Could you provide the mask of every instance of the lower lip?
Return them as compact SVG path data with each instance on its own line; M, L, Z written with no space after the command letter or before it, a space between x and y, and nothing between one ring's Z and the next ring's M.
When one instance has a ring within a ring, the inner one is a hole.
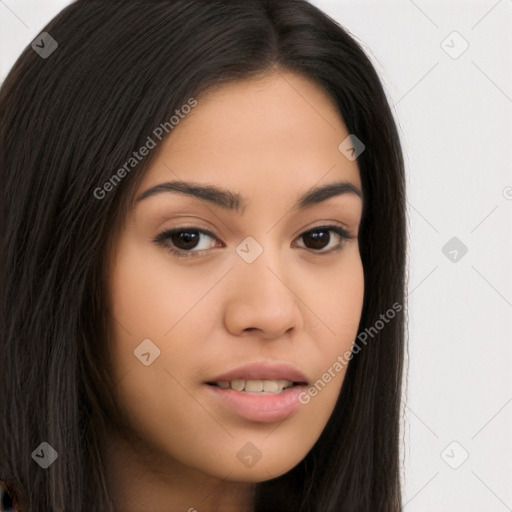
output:
M238 415L250 421L268 423L284 420L297 410L300 404L298 400L300 394L306 389L306 385L295 385L286 389L279 393L262 395L236 391L232 389L224 389L217 386L210 385L206 385L210 392L224 404Z

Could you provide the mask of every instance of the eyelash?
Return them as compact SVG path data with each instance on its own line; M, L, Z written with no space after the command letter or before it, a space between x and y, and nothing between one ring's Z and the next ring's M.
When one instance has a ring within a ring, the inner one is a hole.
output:
M179 227L171 230L167 230L154 237L153 242L164 247L177 257L197 257L212 249L196 250L188 250L178 249L171 246L168 240L171 236L182 231L192 231L207 235L218 240L215 234L210 231L194 227ZM305 248L305 249L318 255L325 255L337 252L344 248L346 242L353 238L346 230L336 225L319 225L302 233L299 237L318 231L331 231L339 235L342 240L337 246L327 251Z

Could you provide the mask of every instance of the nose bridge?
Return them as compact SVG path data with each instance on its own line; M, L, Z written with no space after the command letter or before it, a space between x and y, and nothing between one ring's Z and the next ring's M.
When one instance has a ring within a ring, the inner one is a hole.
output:
M293 291L293 285L287 281L281 248L271 246L270 237L266 236L264 246L251 237L247 237L236 249L239 259L231 276L232 282L226 307L226 323L230 329L238 332L249 329L260 329L265 337L274 337L284 333L292 327L298 327L302 325L301 313L297 297Z
M261 235L259 237L261 243L251 236L246 237L236 248L236 252L242 261L238 262L238 270L240 279L247 282L258 293L263 292L271 297L273 294L282 295L286 295L290 294L287 281L284 262L281 247L274 242L272 235L267 233L265 236Z

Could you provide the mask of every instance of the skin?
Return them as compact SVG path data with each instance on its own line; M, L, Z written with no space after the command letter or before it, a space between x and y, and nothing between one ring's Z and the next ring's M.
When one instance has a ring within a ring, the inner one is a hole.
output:
M219 186L241 194L248 204L239 215L201 199L174 193L161 193L135 203L115 239L109 261L109 307L113 319L111 331L117 402L121 411L117 424L131 433L127 440L113 424L103 446L109 490L118 509L128 512L142 510L206 512L251 511L255 483L282 475L300 462L312 447L326 425L340 392L346 369L336 374L321 392L283 421L268 423L245 420L210 396L204 381L250 361L286 361L298 367L313 384L353 345L360 319L364 292L364 278L357 237L364 202L355 194L342 194L301 210L291 210L297 197L313 187L344 180L362 188L357 162L348 160L337 148L349 134L331 99L313 82L291 72L278 71L253 79L223 85L198 98L198 105L158 148L158 155L137 189L136 197L155 185L177 179ZM196 248L208 250L197 257L178 257L152 240L163 231L183 227L212 230L216 238L203 235ZM353 238L343 241L331 230L317 250L302 234L325 223L343 226ZM243 260L234 249L250 235L264 250L252 264ZM151 339L161 354L147 367L134 356L134 351L143 339ZM251 468L241 463L236 454L249 441L261 451L261 459ZM329 250L341 243L343 248L336 252Z

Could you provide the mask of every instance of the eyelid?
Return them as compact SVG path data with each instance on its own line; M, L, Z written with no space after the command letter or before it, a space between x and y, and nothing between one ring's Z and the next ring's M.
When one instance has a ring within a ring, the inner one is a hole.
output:
M165 230L153 238L153 242L157 243L158 245L162 245L175 255L180 256L197 256L202 254L202 253L210 251L212 249L198 250L181 250L170 246L166 241L171 235L177 232L189 230L192 231L196 231L202 235L206 235L213 239L220 240L213 232L207 229L196 227L198 226L188 226L185 225Z
M201 234L206 235L224 244L212 231L195 226L187 226L183 225L178 227L166 230L162 232L153 238L153 242L164 247L177 257L198 257L212 250L213 249L191 250L184 250L171 246L167 243L167 239L173 234L182 231L188 230L197 232ZM342 240L337 246L328 250L316 250L305 247L298 247L316 255L328 255L343 249L346 243L350 240L354 238L347 229L340 224L319 224L311 227L301 232L294 240L298 239L307 234L314 231L323 230L336 233Z

